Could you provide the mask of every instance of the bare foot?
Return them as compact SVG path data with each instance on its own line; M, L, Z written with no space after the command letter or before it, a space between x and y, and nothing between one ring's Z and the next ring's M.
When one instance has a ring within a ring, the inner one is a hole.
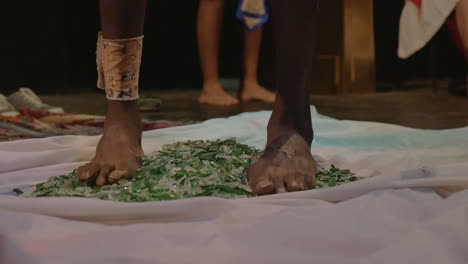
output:
M267 145L264 155L254 164L249 168L248 173L249 184L255 194L260 195L298 191L309 189L315 186L316 180L315 176L316 172L316 163L310 152L310 148L306 141L297 133L293 133L278 138Z
M141 159L143 155L143 151L141 147L141 121L137 103L135 101L125 102L109 101L108 110L105 123L104 134L98 144L95 157L87 164L77 169L78 178L83 181L94 182L99 186L116 183L121 179L127 178L135 174L141 164Z
M262 101L266 103L273 104L275 101L275 93L268 90L258 84L259 83L253 82L245 82L244 85L243 90L240 97L243 102L246 102L256 100Z
M202 92L198 99L198 101L202 104L206 104L220 106L228 106L237 105L240 101L228 93L224 91L224 90L220 84L215 84L213 85L204 85L203 91Z

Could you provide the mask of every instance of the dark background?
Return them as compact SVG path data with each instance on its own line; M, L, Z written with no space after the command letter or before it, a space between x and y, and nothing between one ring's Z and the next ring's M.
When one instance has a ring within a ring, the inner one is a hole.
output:
M27 0L2 3L1 25L2 39L0 46L2 53L1 73L2 78L0 93L8 93L21 86L30 87L40 93L61 93L94 91L96 79L95 53L96 37L99 28L99 6L97 0L53 0L41 1ZM197 88L202 83L196 41L196 17L198 1L188 0L149 0L145 28L145 45L143 61L141 86L143 90L154 89ZM396 57L399 19L404 0L375 0L375 29L378 90L389 85L399 89L405 80L439 78L465 78L465 61L452 42L445 27L441 30L428 47L404 62ZM234 18L236 1L226 0L226 7L221 49L221 73L223 77L239 77L242 59L242 29L240 23ZM263 83L272 83L273 70L272 65L273 55L271 23L265 27L264 41L261 58L260 78ZM323 25L321 30L328 30Z

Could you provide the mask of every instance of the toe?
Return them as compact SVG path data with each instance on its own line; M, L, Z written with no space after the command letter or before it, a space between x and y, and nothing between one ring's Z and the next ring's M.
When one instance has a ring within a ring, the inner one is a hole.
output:
M229 95L225 96L227 97L221 99L220 97L221 102L220 105L227 106L232 106L238 104L239 102L238 100L234 98Z
M267 164L264 159L260 159L250 167L247 172L248 181L253 193L257 195L262 195L271 194L275 192L275 188L273 184L265 174L265 171Z
M77 172L79 180L86 181L90 182L94 181L97 177L99 172L99 167L94 163L89 163L79 168Z
M272 94L268 96L266 100L267 103L275 103L276 97L276 95L274 94Z
M275 193L275 188L274 184L270 181L268 176L265 172L265 166L264 162L261 158L259 161L248 169L248 176L249 184L252 188L252 192L257 195L264 195L271 194Z
M101 187L107 184L108 183L107 179L113 168L110 166L105 165L105 166L102 167L99 173L99 175L96 181L96 185Z
M239 100L234 98L233 98L231 102L231 105L235 105L239 104Z
M77 176L79 180L85 181L88 177L88 169L89 163L86 164L82 166L77 169Z
M239 104L239 100L235 98L228 94L216 95L206 95L202 94L201 96L200 94L198 101L202 104L206 104L218 106L230 106L234 105Z
M301 191L305 189L304 178L302 177L296 177L296 175L294 174L290 174L285 176L284 180L286 184L286 187L289 192Z
M285 193L289 190L286 189L284 181L282 176L276 175L272 180L275 187L275 192L278 193Z
M253 190L255 194L259 195L263 195L272 194L275 192L275 188L274 184L270 181L266 179L264 179L256 184L254 190Z
M99 174L100 169L99 165L95 163L91 163L88 168L88 178L86 179L85 180L89 182L95 182Z
M308 175L304 175L304 180L307 187L307 189L311 189L315 187L315 177L311 174L306 174Z
M108 182L111 184L117 183L119 180L128 178L130 175L127 170L114 170L109 174L108 178Z

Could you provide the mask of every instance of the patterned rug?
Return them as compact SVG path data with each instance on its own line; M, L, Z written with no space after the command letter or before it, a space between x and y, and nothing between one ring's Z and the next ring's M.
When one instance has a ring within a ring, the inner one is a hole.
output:
M0 141L7 141L23 139L68 135L88 135L90 136L102 134L104 125L105 117L101 116L68 113L60 114L45 111L27 110L22 110L20 115L16 117L4 116L0 115ZM157 121L143 120L143 130L145 131L191 124L192 122Z

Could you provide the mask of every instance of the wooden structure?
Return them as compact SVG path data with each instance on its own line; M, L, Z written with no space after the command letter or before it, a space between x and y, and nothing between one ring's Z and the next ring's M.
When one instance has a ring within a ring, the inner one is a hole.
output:
M318 22L320 32L317 45L317 55L311 85L314 94L344 94L353 93L358 94L376 92L375 55L374 32L373 0L328 0L320 2L320 8Z

